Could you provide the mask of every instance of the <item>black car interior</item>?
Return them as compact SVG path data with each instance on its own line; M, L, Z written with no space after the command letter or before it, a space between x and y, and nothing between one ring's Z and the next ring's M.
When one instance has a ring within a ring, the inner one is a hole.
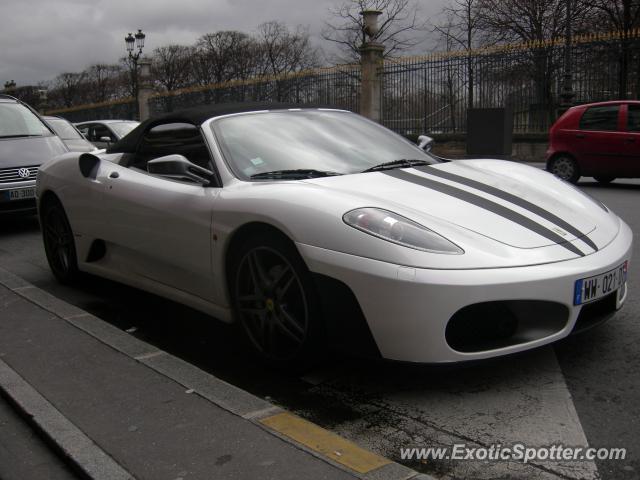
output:
M182 155L194 164L207 169L212 170L210 154L198 127L187 123L169 123L155 126L145 133L142 138L135 155L133 155L128 166L146 170L148 161L164 156L174 154Z

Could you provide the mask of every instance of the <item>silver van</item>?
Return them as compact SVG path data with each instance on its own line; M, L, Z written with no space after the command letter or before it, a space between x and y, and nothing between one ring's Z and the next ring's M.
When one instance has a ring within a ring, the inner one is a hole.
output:
M40 117L31 107L15 98L8 95L0 94L0 214L16 213L30 214L36 212L35 193L36 179L39 167L45 162L60 154L68 151L61 139L42 121Z

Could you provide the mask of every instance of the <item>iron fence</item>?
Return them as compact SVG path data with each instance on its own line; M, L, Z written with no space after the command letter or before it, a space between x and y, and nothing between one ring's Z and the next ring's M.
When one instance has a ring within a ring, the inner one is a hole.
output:
M561 40L528 44L504 45L472 51L461 51L433 54L426 56L386 60L379 70L381 81L382 124L402 134L436 133L466 133L467 108L485 108L506 107L513 112L514 133L546 132L559 111L563 82L565 45ZM354 111L360 111L360 67L355 64L338 66L275 76L261 77L158 93L150 99L150 113L155 114L211 103L255 101L327 105ZM571 69L575 104L614 99L640 97L640 29L623 35L619 32L576 37L570 47ZM104 104L84 106L48 112L61 115L75 121L105 118L132 118L135 112L133 99L124 99Z
M321 104L355 111L359 109L360 72L358 65L342 65L336 67L317 69L287 75L264 77L242 81L235 81L222 84L191 88L158 94L151 98L151 113L155 114L207 104L216 103L260 101L267 102L282 102L302 104Z
M433 133L465 133L468 108L509 108L513 113L514 132L523 133L546 132L556 117L560 107L564 73L564 60L565 47L563 42L542 42L535 44L513 45L468 52L455 52L387 61L381 71L383 78L382 101L382 123L402 134ZM614 34L577 38L570 48L571 67L574 93L573 103L583 103L623 98L640 98L640 39L637 31L627 38Z
M112 119L131 120L137 118L137 106L133 98L128 98L97 104L61 109L48 111L47 114L57 115L65 118L73 123L105 119Z

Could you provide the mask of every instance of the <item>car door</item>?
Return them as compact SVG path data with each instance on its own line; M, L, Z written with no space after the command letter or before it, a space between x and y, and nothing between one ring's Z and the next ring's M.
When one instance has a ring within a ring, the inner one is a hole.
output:
M622 131L622 116L621 105L617 104L589 106L580 117L579 128L575 133L575 149L581 161L583 175L618 176L625 169L625 151L622 140L626 133Z
M106 125L97 123L92 125L89 131L90 140L96 147L101 149L108 148L111 144L116 142L117 138L113 132Z
M626 104L625 114L626 122L625 129L626 133L623 139L626 156L626 162L625 175L632 177L640 177L640 103Z
M185 142L171 125L160 125L152 129L143 138L136 155L125 165L114 164L105 175L105 202L109 207L104 221L108 226L105 230L105 239L111 246L115 263L124 274L148 280L183 291L210 301L214 295L212 276L212 215L214 202L219 192L219 188L190 182L173 180L147 173L146 164L149 160L166 155L198 150L199 154L209 154L198 129L190 126L197 133L199 145L194 146L193 138ZM210 159L199 157L200 162L209 164Z

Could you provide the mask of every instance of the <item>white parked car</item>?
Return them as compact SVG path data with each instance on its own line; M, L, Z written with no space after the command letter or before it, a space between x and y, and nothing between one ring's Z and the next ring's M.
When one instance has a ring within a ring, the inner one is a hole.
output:
M542 346L610 317L627 298L626 277L633 236L628 226L607 207L545 171L517 163L494 160L443 161L381 126L348 111L268 105L213 106L149 120L103 154L65 154L41 168L37 194L46 250L52 271L62 283L74 280L80 270L108 278L173 299L228 322L240 322L253 348L274 362L299 362L328 343L362 353L407 362L455 362L493 357Z
M93 144L96 148L101 149L106 148L120 140L140 124L140 122L131 120L98 120L94 121L81 122L73 125L80 131L85 138Z

